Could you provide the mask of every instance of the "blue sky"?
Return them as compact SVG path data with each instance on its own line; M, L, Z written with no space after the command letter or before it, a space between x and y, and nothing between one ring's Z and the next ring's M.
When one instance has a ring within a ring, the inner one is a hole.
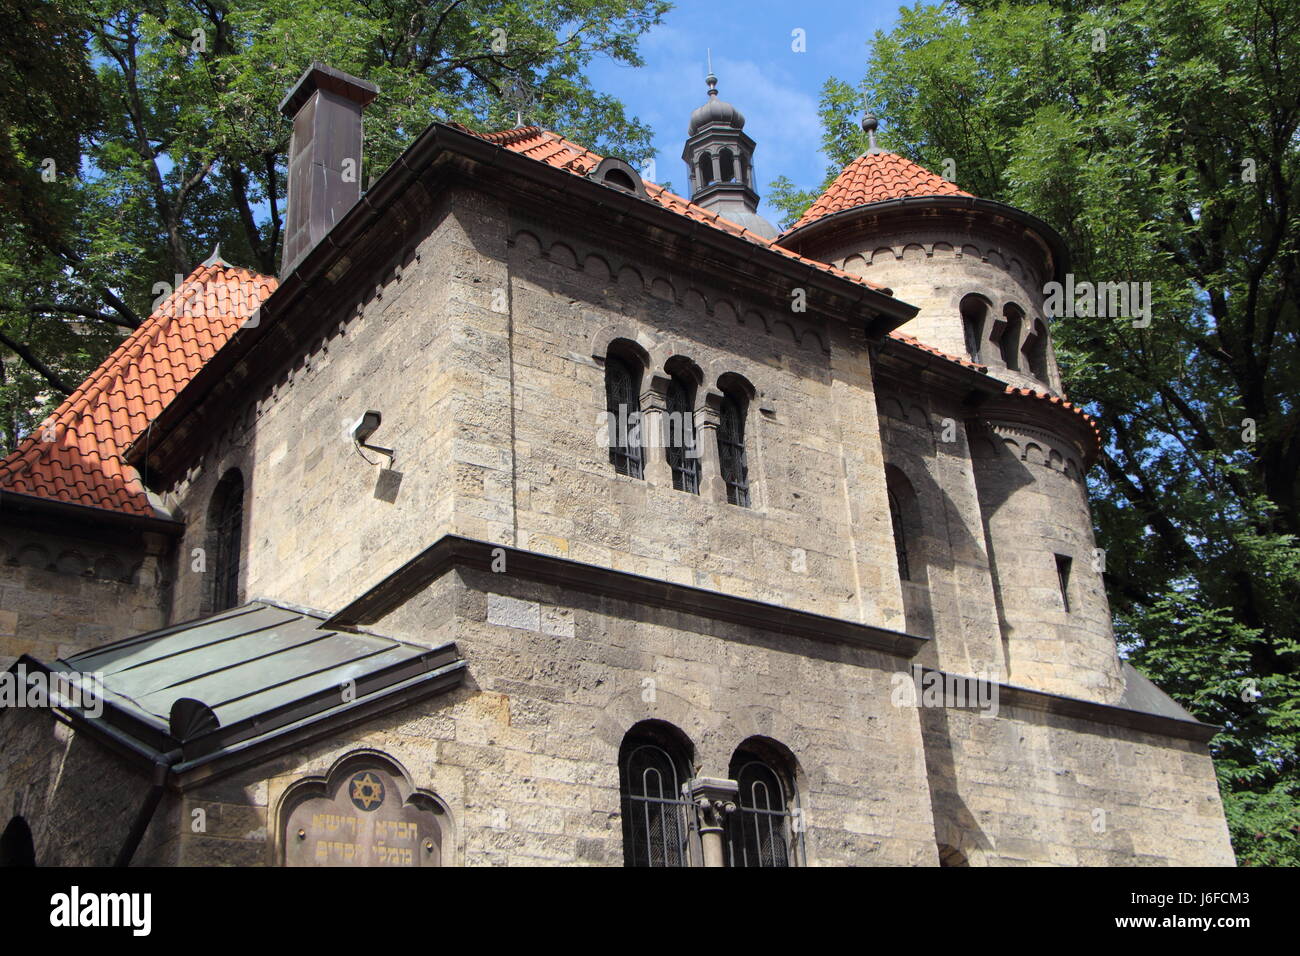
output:
M680 157L691 111L706 102L706 50L710 48L721 98L736 105L746 117L745 131L757 142L755 162L761 193L770 181L783 174L805 189L819 184L828 163L821 151L817 109L821 86L832 75L856 84L865 74L869 43L877 30L888 30L896 23L899 2L823 0L802 5L785 0L713 0L683 0L641 39L644 67L632 68L598 61L589 72L595 88L621 98L630 112L653 127L658 181L670 181L677 193L686 190L686 169ZM805 30L807 52L792 52L792 30ZM775 223L781 217L764 200L759 211Z

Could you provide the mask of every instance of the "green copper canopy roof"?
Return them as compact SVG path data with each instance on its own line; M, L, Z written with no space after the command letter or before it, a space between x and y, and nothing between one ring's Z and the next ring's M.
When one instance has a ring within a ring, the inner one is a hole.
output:
M180 750L182 761L188 764L347 712L367 709L381 699L407 690L428 693L458 684L465 666L450 643L432 649L372 634L326 627L324 615L256 600L241 607L76 654L48 669L102 675L104 705L103 716L87 719L105 733L138 752L159 754Z

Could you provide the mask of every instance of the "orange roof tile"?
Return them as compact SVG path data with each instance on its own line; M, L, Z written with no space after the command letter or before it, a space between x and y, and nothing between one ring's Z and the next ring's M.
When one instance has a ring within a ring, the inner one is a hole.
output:
M1007 385L1005 389L1006 394L1022 396L1050 403L1072 412L1082 419L1093 435L1098 453L1104 447L1100 430L1095 419L1075 404L1060 396L1030 388Z
M0 461L0 487L7 491L139 515L154 514L137 471L122 459L126 448L274 290L278 280L219 262L198 266L177 290L96 369L14 452Z
M885 152L863 154L852 161L787 232L793 231L823 217L855 207L902 198L942 196L971 196L952 183L899 155Z
M481 133L459 124L447 124L460 131L554 167L567 170L579 176L586 176L602 161L603 157L553 132L532 126L490 133ZM807 258L749 230L650 181L644 181L646 192L651 200L681 215L762 246L785 257L874 290L890 294L889 290L862 277L851 274L821 261Z

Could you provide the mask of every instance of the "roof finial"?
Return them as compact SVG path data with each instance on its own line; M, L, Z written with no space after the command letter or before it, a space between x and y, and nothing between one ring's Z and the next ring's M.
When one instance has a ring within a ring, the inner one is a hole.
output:
M706 48L706 52L708 68L708 74L706 77L706 82L709 86L708 95L715 98L718 94L717 88L718 79L713 71L711 63L711 49Z
M222 259L220 248L220 243L218 242L209 258L200 264L203 266L215 266L220 265L225 266L230 265Z
M862 129L867 133L868 139L868 146L867 155L872 155L879 154L883 152L877 144L876 137L876 133L879 123L878 118L868 109L864 114L861 123Z

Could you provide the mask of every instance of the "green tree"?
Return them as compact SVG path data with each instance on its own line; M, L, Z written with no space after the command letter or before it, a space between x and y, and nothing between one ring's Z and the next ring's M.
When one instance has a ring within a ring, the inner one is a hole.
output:
M378 83L382 97L367 113L363 183L384 170L431 121L455 121L493 130L533 121L634 163L649 158L651 132L615 99L592 88L584 72L596 56L639 66L638 40L670 7L664 0L149 0L124 5L106 0L2 0L8 32L0 46L0 109L8 134L0 141L5 219L0 229L0 436L6 449L99 362L116 341L150 312L156 285L186 274L220 241L225 257L271 275L277 271L282 237L289 121L278 113L279 100L310 62L317 60ZM44 157L55 158L56 179L41 176Z
M1225 727L1212 744L1237 858L1245 864L1300 864L1300 739L1297 622L1300 618L1300 485L1300 136L1300 6L1290 0L1148 0L1036 3L1002 1L920 5L902 10L895 30L877 34L862 85L830 80L823 91L824 147L837 170L866 146L852 124L865 99L887 121L881 144L935 170L951 158L962 189L1031 211L1056 227L1070 244L1077 281L1151 282L1153 311L1149 329L1123 320L1079 316L1054 319L1053 338L1069 392L1100 419L1105 452L1090 482L1119 641L1132 661L1199 717ZM788 183L775 184L787 218L796 218L811 198Z

